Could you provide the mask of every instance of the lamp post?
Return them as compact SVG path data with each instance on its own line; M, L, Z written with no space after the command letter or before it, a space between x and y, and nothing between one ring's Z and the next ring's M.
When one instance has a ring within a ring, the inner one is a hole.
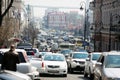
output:
M111 49L111 32L113 28L113 19L114 17L119 18L119 20L117 24L119 24L120 22L120 15L116 14L112 15L114 14L110 13L110 22L109 35L109 42L108 51L112 50Z
M83 41L84 47L85 50L85 46L86 36L86 27L87 27L86 23L88 14L86 13L88 13L88 9L86 9L86 4L83 0L80 4L81 5L80 10L83 10L84 8L82 6L83 3L85 6L84 17L85 15L84 22L84 41L83 39L84 43Z

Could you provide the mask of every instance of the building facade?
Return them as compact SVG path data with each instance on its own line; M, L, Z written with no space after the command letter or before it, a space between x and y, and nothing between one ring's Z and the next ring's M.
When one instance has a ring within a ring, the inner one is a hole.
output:
M118 0L95 0L92 2L93 6L93 27L94 25L93 33L94 47L95 51L107 51L116 50L120 50L120 31L119 33L120 29L120 1Z

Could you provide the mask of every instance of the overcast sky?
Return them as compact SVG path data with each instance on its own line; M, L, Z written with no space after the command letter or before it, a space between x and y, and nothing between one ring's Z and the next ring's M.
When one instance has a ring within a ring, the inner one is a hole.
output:
M73 9L76 11L81 11L79 10L80 4L80 3L84 1L85 3L85 0L28 0L24 0L25 4L29 5L27 4L31 5L42 6L55 7L76 7L79 9ZM44 15L44 12L46 8L38 7L34 7L34 15L37 17L41 16L40 17ZM87 2L94 1L92 0L86 0L87 1L86 4L88 7ZM63 11L66 11L71 9L63 9Z

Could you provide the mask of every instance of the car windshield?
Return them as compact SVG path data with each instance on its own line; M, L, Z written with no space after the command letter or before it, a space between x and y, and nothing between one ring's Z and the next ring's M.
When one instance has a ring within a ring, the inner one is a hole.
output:
M105 67L108 68L120 68L120 55L108 55L106 58Z
M73 55L73 59L74 58L84 59L88 57L88 54L80 53L74 53Z
M98 59L100 56L100 54L93 54L92 56L92 60L98 60Z
M61 54L65 54L63 55L68 54L72 51L70 50L63 50L62 49Z
M64 56L58 55L45 55L44 57L44 61L65 61L65 60Z

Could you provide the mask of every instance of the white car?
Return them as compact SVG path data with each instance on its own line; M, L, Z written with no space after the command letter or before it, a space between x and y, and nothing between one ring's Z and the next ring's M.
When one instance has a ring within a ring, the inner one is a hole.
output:
M65 56L62 54L56 53L52 53L54 54L45 54L42 60L42 67L40 71L40 74L50 74L57 75L61 75L65 77L67 77L67 63L65 59Z
M89 55L89 56L86 60L84 73L84 77L88 77L89 74L91 80L93 80L94 69L95 65L101 54L101 52L91 52Z
M18 72L6 70L0 70L0 80L32 80L28 75Z
M97 61L96 66L95 64L94 75L94 80L120 80L120 52L116 52L118 51L114 52L116 51L112 52L103 52L100 57Z
M32 48L34 53L35 53L35 57L39 58L40 56L39 49L37 48Z
M22 73L26 74L32 78L32 80L40 78L39 77L39 73L36 67L32 66L30 62L28 61L28 57L25 50L21 49L15 49L15 51L17 51L19 55L20 61L19 65L18 63L17 66L17 71ZM1 58L3 57L1 56L5 54L3 53L10 50L8 49L0 49L1 54L0 52L1 55L0 56L0 60L2 60ZM1 65L0 63L0 67L1 69ZM3 61L0 61L1 62Z
M68 70L72 73L75 71L84 71L86 58L88 58L88 52L72 52L71 57L70 57L68 62L67 60L68 64Z
M36 67L39 73L41 72L42 64L42 60L45 54L52 54L52 52L40 52L41 58L32 58L28 61L30 62L32 66Z

